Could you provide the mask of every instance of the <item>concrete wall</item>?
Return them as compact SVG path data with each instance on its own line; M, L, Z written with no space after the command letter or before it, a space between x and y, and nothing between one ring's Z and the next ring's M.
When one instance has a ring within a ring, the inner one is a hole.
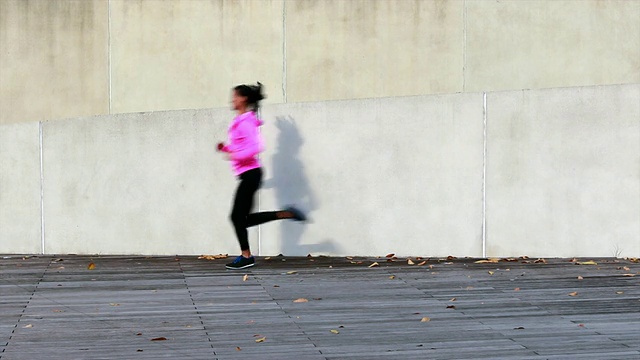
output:
M467 92L473 92L640 82L640 1L570 0L493 1L455 0L295 0L222 0L202 1L180 0L1 0L0 5L0 123L41 120L102 114L227 106L231 86L260 79L266 85L271 103Z
M486 195L487 253L498 256L522 253L531 256L638 256L640 252L640 85L580 88L494 93L487 94L487 186Z
M35 122L14 124L0 126L0 253L41 253L41 200L39 123Z
M286 223L266 224L251 233L252 247L263 255L286 254L379 255L389 253L418 256L481 256L485 245L487 256L640 256L640 84L627 85L487 93L474 93L273 105L265 107L263 132L268 145L263 157L266 175L256 208L267 210L294 203L310 213L311 224ZM165 254L237 253L237 244L227 216L236 183L227 164L214 150L215 141L223 139L232 113L226 109L140 113L43 122L45 253ZM38 123L0 126L0 240L0 253L39 252L39 202Z

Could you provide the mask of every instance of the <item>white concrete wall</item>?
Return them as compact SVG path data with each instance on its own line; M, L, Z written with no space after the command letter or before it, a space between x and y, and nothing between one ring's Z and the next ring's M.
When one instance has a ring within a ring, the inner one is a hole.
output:
M41 226L40 165L39 122L26 123L5 125L0 127L0 253L6 252L15 253L41 253Z
M227 215L234 182L229 173L228 164L214 153L216 140L225 136L227 123L232 114L227 110L189 110L172 112L144 113L76 119L44 123L44 212L47 223L45 230L46 253L146 254L192 254L230 252L236 248L234 237L227 220Z
M263 246L268 253L276 253L282 249L300 255L310 253L351 254L454 255L482 256L482 228L483 94L457 94L448 95L280 105L267 108L265 114L269 120L264 130L270 147L264 157L268 175L262 202L264 208L277 208L294 202L308 212L314 224L304 227L291 222L261 228Z
M486 193L487 251L492 256L516 255L569 257L567 256L640 256L640 85L615 86L490 93L487 97L487 188Z
M628 85L487 93L485 119L482 93L474 93L273 105L265 107L265 187L260 193L258 208L268 210L295 203L310 213L311 224L290 223L267 224L251 233L252 248L264 255L284 254L379 255L390 253L419 256L482 256L483 174L486 170L486 250L488 256L640 256L640 85ZM227 216L236 183L227 163L213 150L217 140L223 139L233 114L226 109L124 114L43 122L45 253L162 254L237 253L237 243ZM0 126L0 191L0 253L39 252L39 191L38 123Z

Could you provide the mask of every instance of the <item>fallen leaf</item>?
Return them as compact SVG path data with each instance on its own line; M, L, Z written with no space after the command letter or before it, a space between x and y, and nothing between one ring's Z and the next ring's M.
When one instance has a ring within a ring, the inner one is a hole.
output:
M630 271L630 268L626 266L622 267L622 269L626 271Z
M65 311L62 310L56 309L53 309L52 311L57 313L61 313Z
M433 269L434 267L434 265L429 265L429 269Z
M357 261L356 264L361 264L364 262L361 261Z
M450 309L454 309L457 308L453 305L449 305L445 308Z
M217 255L202 255L198 257L198 259L213 260L219 259L223 259L228 258L228 254L219 254Z
M624 277L633 277L636 275L631 273L630 273L626 273L621 275Z
M620 295L625 293L622 291L616 291L616 294Z
M375 262L373 263L367 267L371 268L374 267L379 266L379 263L377 262Z
M571 296L576 296L579 294L576 292L572 292L567 295Z
M581 265L597 265L597 263L593 261L587 261L585 262L576 262L576 264Z
M118 303L110 303L110 306L120 306L120 304Z
M389 279L393 279L392 280L396 278L394 277L396 276L393 275L389 276Z
M353 257L349 256L347 256L346 259L351 260L353 260Z
M330 332L334 334L339 334L339 331L334 329L330 330Z
M136 352L142 352L145 350L141 349L137 349Z
M578 259L576 258L571 258L573 259L568 260L573 263L578 262Z
M309 253L307 256L307 258L312 258L313 256Z
M526 264L531 263L531 261L525 260L526 261L521 261L521 263Z
M584 327L584 324L578 324L579 327Z
M389 253L391 254L387 254L386 257L387 258L392 258L396 255L393 253Z
M265 257L264 260L269 260L272 258L269 256L267 257Z
M256 343L261 343L265 341L266 339L266 337L262 337L255 340Z
M387 257L386 262L394 262L394 259L392 258L388 258Z
M496 263L499 261L492 259L482 259L484 260L480 260L473 262L476 263L480 264L487 263Z
M34 326L32 324L28 324L28 325L23 326L23 328L31 328Z
M89 263L87 268L89 269L87 270L94 270L96 266L94 263Z
M308 299L303 298L299 298L293 301L295 303L304 303L308 302Z
M418 266L422 266L426 264L428 262L425 261L423 261L417 264Z
M494 273L494 271L488 271L489 275L493 275Z
M578 280L582 280L585 279L581 276L578 276L577 278Z
M241 351L242 349L240 347L236 347L236 351Z
M281 287L280 286L276 284L277 285L273 285L274 289L275 288Z
M421 320L421 322L429 322L431 319L428 317L423 317Z
M449 300L449 301L453 302L457 300L456 297L454 297Z
M502 261L511 262L516 262L519 260L515 258L503 258Z
M60 262L65 261L61 258L57 258L59 259L55 259L54 262Z
M518 327L514 328L514 330L522 330L526 328L523 327Z
M319 297L317 298L313 298L313 299L318 301L323 299Z
M165 341L168 339L165 337L159 337L151 339L151 341Z
M520 291L520 289L521 288L517 287L513 290L516 291Z
M296 271L289 271L285 273L289 275L295 274L298 272Z
M533 262L536 263L542 263L546 264L548 262L545 259L541 258L538 259Z
M141 333L136 333L136 336L140 336L143 334Z
M243 282L247 281L248 279L248 274L245 274L243 277Z
M408 265L414 265L415 263L410 259L407 260Z
M449 261L456 259L458 259L454 256L448 256L447 259Z
M529 257L525 255L524 256L520 256L519 258L524 260L529 259Z

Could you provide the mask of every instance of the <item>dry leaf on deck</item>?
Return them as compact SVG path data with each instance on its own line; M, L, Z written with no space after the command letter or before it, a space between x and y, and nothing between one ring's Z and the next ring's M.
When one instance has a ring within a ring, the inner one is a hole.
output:
M389 276L389 279L393 279L392 280L396 278L394 277L396 276L393 275Z
M303 298L299 298L293 301L295 303L304 303L308 302L308 299Z
M154 338L149 341L164 341L168 339L165 337L156 337L158 338Z
M445 308L450 309L455 309L456 308L455 305L449 305Z
M576 264L581 265L597 265L597 263L593 261L587 261L585 262L576 262Z
M536 263L542 263L546 264L548 262L545 259L541 258L538 259L533 262Z
M578 276L577 278L578 280L582 280L585 279L581 276Z
M248 274L245 274L243 277L243 282L248 280Z
M298 272L296 271L289 271L285 273L289 275L295 274Z
M241 351L242 350L241 347L236 347L236 351Z
M518 287L514 288L514 291L520 291L520 289L521 288Z
M422 266L426 264L426 261L423 261L417 264L418 266Z
M339 331L334 329L330 330L330 332L334 334L339 334Z
M414 265L415 263L410 259L407 260L408 265Z
M371 268L374 267L379 266L379 263L377 262L375 262L373 263L367 267Z
M262 337L255 340L256 343L261 343L265 341L266 339L266 337Z
M488 271L489 276L490 275L493 275L495 273L492 271Z
M569 296L576 296L579 294L576 292L572 292L567 295Z
M28 325L23 326L23 328L31 328L34 326L32 324L28 324Z
M636 275L631 273L630 273L626 273L621 275L624 277L633 277Z
M449 301L451 301L452 302L457 300L456 297L451 298Z
M120 304L118 303L110 303L110 306L120 306Z
M478 260L473 263L477 263L480 264L485 263L496 263L499 261L496 259L481 259L483 260Z
M428 317L423 317L421 320L421 322L429 322L431 319Z
M88 270L94 270L96 266L94 263L89 263L87 267Z
M389 253L391 254L387 254L386 257L387 258L391 258L395 256L395 254L393 253Z
M620 295L625 293L622 291L616 291L616 294Z

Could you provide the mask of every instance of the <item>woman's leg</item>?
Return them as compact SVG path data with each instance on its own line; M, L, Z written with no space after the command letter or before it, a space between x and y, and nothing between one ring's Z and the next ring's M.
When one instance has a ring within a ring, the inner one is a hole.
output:
M250 246L249 246L247 229L248 225L247 219L253 205L254 196L260 185L261 177L261 172L256 170L251 170L241 175L241 180L236 192L230 218L235 230L239 244L245 257L250 257Z

